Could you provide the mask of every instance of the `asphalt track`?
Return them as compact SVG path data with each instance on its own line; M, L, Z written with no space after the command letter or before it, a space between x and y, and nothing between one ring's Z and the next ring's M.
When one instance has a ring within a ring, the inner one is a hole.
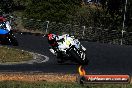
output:
M128 46L122 45L123 46L117 45L103 44L91 42L83 41L81 43L86 47L87 51L87 56L89 59L90 60L89 65L85 66L84 69L85 69L87 74L130 74L131 76L132 72L132 46ZM78 65L74 63L69 61L64 64L58 64L56 60L56 57L49 52L48 47L47 39L41 36L27 35L20 34L16 34L19 44L20 45L14 48L17 48L29 51L42 54L43 55L45 55L49 57L49 61L42 63L26 64L8 65L0 65L0 72L39 72L58 73L69 73L71 74L79 72L77 70L79 66ZM14 46L9 46L12 47Z

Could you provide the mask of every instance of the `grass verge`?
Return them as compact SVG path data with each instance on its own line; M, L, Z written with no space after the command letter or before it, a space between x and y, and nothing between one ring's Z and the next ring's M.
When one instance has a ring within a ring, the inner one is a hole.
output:
M33 57L30 53L20 50L12 48L11 48L0 46L0 63L6 63L19 62L31 60Z
M63 82L54 83L42 81L34 82L29 82L15 81L1 81L0 84L0 88L132 88L132 85L130 84L91 84L83 85L83 86L76 83L61 83Z
M47 73L48 74L44 73L29 73L31 74L27 73L1 73L0 76L0 88L132 88L132 84L87 84L81 85L76 82L76 78L77 74L71 74L73 75L67 74L61 74L53 73L55 74Z

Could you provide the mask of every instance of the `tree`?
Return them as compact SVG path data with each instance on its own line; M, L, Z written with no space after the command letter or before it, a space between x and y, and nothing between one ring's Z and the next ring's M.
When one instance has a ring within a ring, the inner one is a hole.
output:
M131 26L132 22L132 0L128 0L127 6L126 19L125 24L127 28L128 31L132 31L132 24Z
M0 3L0 9L3 11L1 12L8 13L9 13L13 11L13 0L1 0Z
M26 7L25 14L26 17L38 19L47 20L53 21L66 23L67 22L71 19L72 19L72 17L76 12L77 8L79 7L81 3L80 0L32 0L32 2Z
M99 2L101 2L103 10L105 11L106 16L108 16L108 20L107 18L106 21L109 20L110 20L109 23L110 21L109 25L105 25L107 26L111 26L111 29L114 30L121 30L123 18L124 6L124 2L125 4L124 0L102 0Z

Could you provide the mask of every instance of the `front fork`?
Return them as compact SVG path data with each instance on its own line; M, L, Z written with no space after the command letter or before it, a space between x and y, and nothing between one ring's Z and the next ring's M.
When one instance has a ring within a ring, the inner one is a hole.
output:
M86 54L85 55L86 49L87 48L84 48L81 44L81 49L79 50L74 46L73 46L68 50L73 49L75 50L73 51L76 51L78 55L79 55L82 60L85 60Z
M85 60L86 55L84 51L82 51L80 57L81 55L82 60Z

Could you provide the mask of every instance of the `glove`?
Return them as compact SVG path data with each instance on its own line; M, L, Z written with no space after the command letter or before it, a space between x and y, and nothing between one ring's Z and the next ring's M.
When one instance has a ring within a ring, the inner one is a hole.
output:
M63 44L64 38L61 39L56 41L58 42L62 42Z

